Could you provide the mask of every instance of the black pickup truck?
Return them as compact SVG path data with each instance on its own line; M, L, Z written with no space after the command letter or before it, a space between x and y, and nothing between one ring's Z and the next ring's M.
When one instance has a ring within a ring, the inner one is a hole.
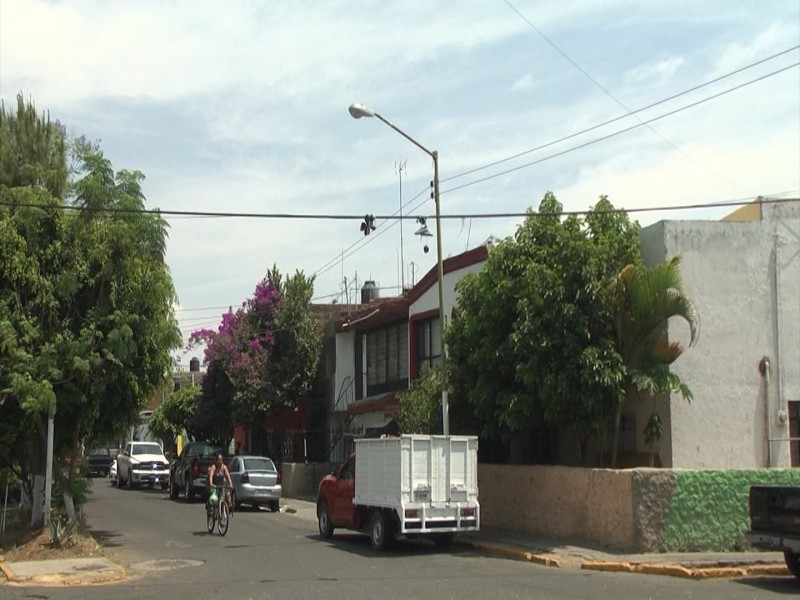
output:
M184 491L186 502L194 501L196 495L204 496L207 492L207 473L209 468L214 461L217 453L222 451L221 447L205 442L189 442L184 446L180 455L170 466L170 495L171 499L177 499L180 491Z
M751 486L749 496L750 531L745 534L750 544L758 548L783 551L787 568L800 580L800 486Z
M85 459L86 469L89 476L96 475L107 477L113 462L116 457L116 452L108 448L94 448L86 455Z

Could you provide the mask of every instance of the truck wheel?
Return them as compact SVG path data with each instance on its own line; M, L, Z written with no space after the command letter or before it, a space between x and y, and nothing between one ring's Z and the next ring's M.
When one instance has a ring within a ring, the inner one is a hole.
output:
M184 491L185 493L185 499L187 503L193 502L195 498L195 494L190 477L187 474L185 481Z
M453 533L449 532L447 533L443 533L435 534L433 539L436 547L440 549L446 550L451 548L453 541Z
M796 578L800 579L800 554L793 552L789 550L785 550L784 553L785 562L787 566L791 572Z
M372 515L370 523L370 539L373 549L380 551L388 548L393 540L392 524L383 511L379 510L375 510Z
M327 503L324 501L320 501L317 506L318 524L320 536L324 539L328 539L333 535L334 528Z

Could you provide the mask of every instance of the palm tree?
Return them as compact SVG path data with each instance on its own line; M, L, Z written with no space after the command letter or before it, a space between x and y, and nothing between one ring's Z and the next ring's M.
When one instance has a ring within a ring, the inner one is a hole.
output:
M614 334L617 351L622 358L626 373L622 396L618 397L615 415L611 467L615 469L622 407L626 399L645 392L654 398L653 412L645 428L646 439L651 448L651 459L654 446L661 436L661 421L655 406L656 395L675 391L688 401L692 399L691 390L668 368L684 351L683 345L675 341L670 342L666 325L671 317L683 318L690 327L690 347L695 344L699 335L699 318L695 306L685 294L679 270L679 257L670 260L653 266L626 266L607 287L612 300Z

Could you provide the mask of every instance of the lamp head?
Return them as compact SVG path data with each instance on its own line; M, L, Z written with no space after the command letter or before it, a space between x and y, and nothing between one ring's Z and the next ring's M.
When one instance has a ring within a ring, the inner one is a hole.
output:
M349 110L348 108L350 114L353 118L358 119L364 117L374 117L376 113L372 110L362 104L358 103L350 104Z

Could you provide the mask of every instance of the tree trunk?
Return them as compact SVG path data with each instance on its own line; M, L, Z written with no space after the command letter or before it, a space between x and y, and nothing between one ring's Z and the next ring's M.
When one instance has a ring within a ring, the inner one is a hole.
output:
M611 450L610 468L614 469L616 468L619 439L621 417L624 398L619 398L616 406L614 421L613 440Z

